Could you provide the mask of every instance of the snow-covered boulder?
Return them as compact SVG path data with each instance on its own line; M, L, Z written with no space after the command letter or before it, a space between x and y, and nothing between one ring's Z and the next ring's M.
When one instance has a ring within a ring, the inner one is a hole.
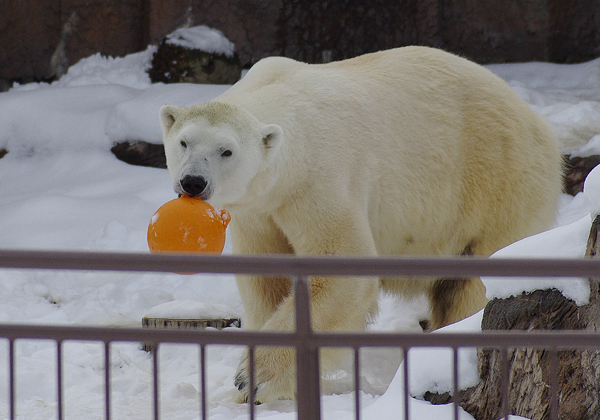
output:
M181 82L207 84L232 84L239 80L241 73L241 65L238 57L235 53L235 46L220 31L204 26L178 29L165 37L161 42L153 57L152 66L148 71L152 82L176 83Z

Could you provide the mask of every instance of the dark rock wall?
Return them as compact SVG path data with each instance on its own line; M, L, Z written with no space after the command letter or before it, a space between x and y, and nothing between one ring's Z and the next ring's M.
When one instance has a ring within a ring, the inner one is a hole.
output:
M242 63L247 66L261 58L272 55L281 55L277 45L279 43L278 22L283 0L148 0L150 4L149 13L149 43L157 44L165 35L180 27L204 25L220 30L236 47L236 52L240 58Z
M315 63L346 58L373 51L412 44L440 47L467 57L481 63L541 60L559 62L578 62L600 56L600 2L593 0L566 2L562 0L491 0L484 2L477 0L403 0L392 2L381 0L338 0L334 1L296 0L41 0L32 1L3 0L0 16L0 80L18 80L25 81L47 79L61 74L80 59L99 52L106 55L119 56L142 50L150 43L158 43L166 34L180 27L206 25L220 30L235 44L242 64L247 67L265 56L280 55Z
M549 14L547 1L513 0L488 0L481 2L466 0L449 0L444 3L440 21L442 36L442 44L449 47L455 52L470 57L486 63L520 61L525 56L530 60L547 60L548 48Z
M399 46L416 44L435 46L440 46L438 20L438 0L410 0L391 2L384 0L359 1L355 0L342 0L326 2L293 0L284 3L281 12L279 46L282 55L313 63L325 62L353 57L361 54Z
M7 79L27 77L44 78L51 76L49 64L54 51L60 40L61 19L60 14L60 3L56 1L23 2L18 0L5 0L0 15L0 79Z
M146 0L39 0L33 1L3 0L0 16L0 79L28 81L48 79L64 73L68 67L83 58L99 52L110 56L121 56L144 49L147 44L145 6Z

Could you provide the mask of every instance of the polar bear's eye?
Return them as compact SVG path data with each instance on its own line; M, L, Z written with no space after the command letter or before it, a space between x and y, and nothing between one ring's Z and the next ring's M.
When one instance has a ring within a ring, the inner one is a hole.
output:
M183 148L187 148L187 144L186 142L182 140L181 142L180 140L180 144Z
M221 153L221 157L228 157L232 156L232 151L230 150L225 150Z

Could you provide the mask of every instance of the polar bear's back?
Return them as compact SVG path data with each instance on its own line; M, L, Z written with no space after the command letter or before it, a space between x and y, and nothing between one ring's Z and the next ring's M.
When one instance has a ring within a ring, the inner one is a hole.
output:
M368 208L370 226L379 254L459 254L463 252L487 254L518 239L545 229L552 221L561 187L561 163L556 143L545 123L499 78L481 66L451 54L425 47L405 47L327 64L311 65L284 58L268 58L257 63L242 80L217 100L243 106L262 122L280 124L287 138L286 158L305 161L307 182L323 179L334 186L323 187L323 194L330 194L326 189L341 191L359 206ZM294 183L302 182L301 174L293 174ZM297 165L280 165L287 170Z

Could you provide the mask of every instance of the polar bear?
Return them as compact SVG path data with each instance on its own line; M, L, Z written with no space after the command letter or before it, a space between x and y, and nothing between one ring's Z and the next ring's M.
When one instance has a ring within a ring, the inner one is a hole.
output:
M425 255L488 255L512 242L545 229L553 222L561 189L561 156L549 128L503 81L479 65L437 49L422 47L403 47L327 64L311 65L276 56L259 61L245 77L213 101L188 108L166 105L159 110L168 167L177 193L197 196L231 213L230 231L234 253L356 256ZM316 331L363 331L368 316L376 311L380 289L410 298L425 294L431 305L430 329L436 329L475 313L486 305L485 289L480 279L331 278L314 276L310 281L312 325ZM237 282L246 314L245 325L252 330L285 331L294 330L294 303L289 280L255 276L238 276ZM285 348L257 348L255 355L256 400L262 402L295 396L294 352ZM243 359L235 380L243 398L248 399L248 369ZM321 360L327 369L337 362L333 356Z

